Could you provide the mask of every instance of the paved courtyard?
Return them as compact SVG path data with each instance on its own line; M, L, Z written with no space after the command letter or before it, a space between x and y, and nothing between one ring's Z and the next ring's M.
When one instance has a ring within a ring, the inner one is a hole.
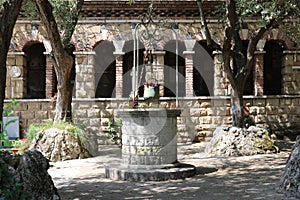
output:
M75 160L53 163L49 171L60 194L63 200L74 199L80 200L107 199L183 199L216 200L230 200L251 199L272 200L293 199L278 193L277 190L291 147L291 143L284 142L281 153L275 154L268 154L251 156L223 158L219 157L209 157L202 152L206 143L199 143L191 145L178 145L178 158L180 162L192 164L197 167L197 176L183 180L175 180L160 182L139 182L113 181L105 178L104 164L114 163L119 161L121 156L121 149L114 146L103 146L99 156L92 158L79 160Z

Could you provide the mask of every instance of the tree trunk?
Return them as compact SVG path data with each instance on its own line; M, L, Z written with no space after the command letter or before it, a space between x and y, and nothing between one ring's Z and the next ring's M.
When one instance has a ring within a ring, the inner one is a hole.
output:
M0 53L1 51L0 60L0 121L2 121L3 109L5 96L6 78L6 73L7 71L6 66L7 54L9 50L10 43L14 27L15 24L23 1L21 0L8 0L3 3L3 7L5 7L1 10L0 27ZM0 133L1 131L1 123L0 125Z
M64 68L58 68L56 69L57 79L57 91L58 89L57 98L55 112L54 122L58 122L62 120L65 121L70 121L72 116L71 110L72 94L72 88L70 83L71 77L71 72L73 65L73 60L68 60L72 62L68 62L67 58L64 63L60 63L60 65L64 66Z
M7 72L6 65L6 61L7 53L5 53L5 49L4 51L2 47L1 49L1 52L3 52L3 54L0 54L0 81L1 79L0 86L0 116L0 121L2 121L3 110L4 104L5 95L6 79L6 70ZM0 134L2 129L2 124L0 124Z
M243 127L243 116L244 118L243 111L243 96L241 92L237 89L232 89L231 96L231 100L232 118L232 125L238 127Z

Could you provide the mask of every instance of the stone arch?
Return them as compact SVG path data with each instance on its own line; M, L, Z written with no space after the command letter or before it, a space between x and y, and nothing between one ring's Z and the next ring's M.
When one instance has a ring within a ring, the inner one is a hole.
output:
M165 52L164 63L164 94L165 97L175 97L176 91L176 83L175 78L176 74L176 41L174 40L170 40L165 44L164 49ZM178 70L179 74L178 93L179 96L185 96L185 59L183 53L184 50L185 52L185 47L184 42L180 41L178 41Z
M27 77L26 75L27 94L26 98L33 98L38 99L47 97L46 96L46 56L44 55L45 49L44 45L42 43L38 42L32 42L33 41L30 42L24 46L23 51L24 51L26 55L26 59L27 65L26 70Z
M196 42L196 44L194 48L195 53L193 57L194 62L193 73L193 87L195 96L209 96L209 87L211 87L211 92L213 89L214 72L213 59L213 51L209 49L207 45L205 40L201 40Z
M35 43L42 43L45 39L45 38L41 33L39 30L40 30L44 27L39 28L40 24L30 23L26 24L18 24L15 26L11 41L11 45L12 43L10 50L13 51L21 51L29 45ZM32 28L35 27L37 28Z
M123 89L123 93L124 97L129 97L130 94L132 90L132 75L131 73L133 65L133 57L134 44L133 40L130 40L126 41L123 48L123 52L125 53L123 56L123 85L124 85ZM138 52L139 58L139 72L141 72L142 68L145 49L145 48L142 42L139 42L139 48ZM143 88L140 86L144 84L144 79L142 79L139 88L139 95L142 96L143 96Z
M115 58L113 54L114 50L114 47L112 42L108 41L102 41L94 48L95 54L96 52L95 59L95 80L96 86L95 97L98 98L109 98L114 97L114 90L116 82L116 78L115 80L116 75Z
M282 41L274 40L270 40L268 41L267 41L264 49L266 53L265 52L264 59L264 94L269 95L280 95L282 91L282 71L283 51L284 51L286 47L284 42Z

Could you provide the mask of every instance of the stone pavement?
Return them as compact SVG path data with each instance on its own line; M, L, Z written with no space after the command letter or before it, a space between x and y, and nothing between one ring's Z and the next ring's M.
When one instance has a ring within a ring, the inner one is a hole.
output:
M199 143L190 145L178 145L178 160L185 163L192 164L197 167L197 175L193 177L182 180L175 180L159 182L139 182L113 181L105 178L104 164L113 163L120 161L121 153L121 149L115 146L103 146L99 156L93 158L52 163L52 167L48 170L63 200L74 199L78 200L107 199L183 199L216 200L255 199L260 200L270 199L274 200L293 199L285 196L277 192L278 185L280 184L280 179L284 172L284 168L292 145L284 145L282 151L277 154L267 154L251 156L237 157L211 157L203 153L205 143Z

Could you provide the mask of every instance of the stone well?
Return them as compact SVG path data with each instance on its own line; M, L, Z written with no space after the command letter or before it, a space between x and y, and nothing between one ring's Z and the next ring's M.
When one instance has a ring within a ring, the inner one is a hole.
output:
M118 111L118 116L122 118L122 158L121 163L106 165L106 177L116 180L146 181L149 180L160 181L172 179L177 179L189 177L195 175L195 166L184 164L177 162L177 117L180 116L181 110L179 109L173 109L151 108L149 109L124 109Z

